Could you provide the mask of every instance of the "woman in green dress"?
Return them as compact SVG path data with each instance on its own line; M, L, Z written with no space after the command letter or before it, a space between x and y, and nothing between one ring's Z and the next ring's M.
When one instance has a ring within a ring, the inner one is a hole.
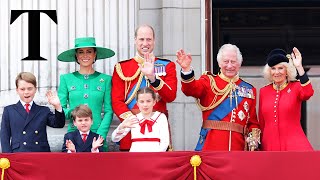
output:
M93 65L96 60L107 58L114 56L114 51L106 48L96 46L95 38L91 37L75 38L75 47L65 51L58 55L58 60L65 62L72 62L76 61L80 66L79 70L72 73L64 74L60 76L60 83L58 93L66 118L69 119L68 132L74 131L76 129L71 118L71 111L77 106L81 104L89 105L93 113L93 123L90 130L99 134L104 138L104 151L108 150L107 142L106 139L113 116L113 113L111 103L111 76L95 71Z

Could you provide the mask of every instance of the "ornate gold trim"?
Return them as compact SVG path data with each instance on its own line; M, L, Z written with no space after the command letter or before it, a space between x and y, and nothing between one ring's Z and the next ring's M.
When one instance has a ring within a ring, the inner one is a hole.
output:
M181 81L184 83L188 83L192 82L195 78L195 76L192 77L186 80L181 78Z
M125 104L128 104L132 101L140 87L142 81L143 75L144 77L143 73L140 73L140 75L137 83L136 84L135 89L134 89L132 94L131 95L125 102Z
M137 78L141 71L140 72L140 68L138 68L136 72L133 76L129 77L125 77L122 70L120 63L117 63L116 66L116 71L120 78L125 81L132 81Z
M130 111L126 111L128 112L123 113L119 116L120 118L125 119L133 115L134 114Z
M232 78L231 79L227 77L226 77L221 71L218 75L220 78L227 82L235 82L239 80L239 74L238 74Z
M202 106L199 99L196 99L196 102L198 106L201 110L201 111L205 111L210 110L216 107L225 99L227 95L231 94L234 90L235 85L232 81L227 85L226 85L224 89L220 89L218 88L214 79L212 76L208 76L210 80L210 85L212 90L215 95L214 99L212 101L209 106ZM218 100L217 102L217 98L219 96L223 96ZM231 102L232 95L230 96L230 100Z
M276 90L280 91L284 89L286 86L287 88L288 83L286 80L283 84L279 85L276 85L273 81L273 88Z
M134 57L134 59L137 63L142 64L144 63L144 58L141 57L137 55Z
M309 80L305 83L300 85L304 87L305 86L306 86L312 82Z
M152 87L157 91L158 91L163 87L164 83L162 79L160 78L159 77L160 83L157 87Z

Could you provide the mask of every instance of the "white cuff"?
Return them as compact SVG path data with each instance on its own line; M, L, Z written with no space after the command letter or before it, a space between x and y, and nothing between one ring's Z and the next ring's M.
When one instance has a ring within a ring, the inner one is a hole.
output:
M182 70L181 68L181 73L184 75L188 75L192 73L193 69L192 65L190 68L190 71L186 72L182 71Z

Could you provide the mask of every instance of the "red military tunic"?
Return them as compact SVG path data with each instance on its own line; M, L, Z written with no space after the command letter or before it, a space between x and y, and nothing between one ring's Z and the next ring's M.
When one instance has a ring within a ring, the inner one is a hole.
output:
M251 85L245 82L237 76L232 80L234 84L228 82L232 81L222 74L214 75L207 73L203 75L197 80L194 79L194 71L190 75L185 75L181 73L182 81L182 90L185 95L195 97L202 112L203 122L220 122L233 126L240 127L243 129L248 129L250 132L252 128L259 128L259 124L257 120L256 109L256 89ZM224 127L207 128L204 124L201 129L199 141L195 150L216 150L218 151L245 150L245 140L246 130L242 133L229 130L226 129L222 130ZM233 89L228 91L228 87ZM230 99L230 91L232 94Z
M138 108L136 104L135 96L138 89L145 86L149 86L158 94L159 100L155 105L153 109L156 111L162 112L168 115L167 110L166 103L174 101L176 97L177 85L176 68L175 64L169 60L156 58L155 63L154 61L155 67L156 81L152 83L145 79L145 76L141 72L139 68L138 63L143 63L143 61L140 57L136 57L128 60L122 61L116 64L114 70L112 78L112 105L114 113L117 115L121 122L132 114L133 111L135 114L138 112ZM129 150L131 146L131 135L130 133L120 141L120 150ZM138 86L136 89L136 84Z
M262 150L271 151L300 151L313 150L313 149L302 129L300 124L301 110L301 102L307 100L315 93L309 80L306 82L301 82L297 81L293 82L289 82L288 85L279 90L275 90L272 84L266 86L260 89L259 108L259 119L261 124L262 138Z

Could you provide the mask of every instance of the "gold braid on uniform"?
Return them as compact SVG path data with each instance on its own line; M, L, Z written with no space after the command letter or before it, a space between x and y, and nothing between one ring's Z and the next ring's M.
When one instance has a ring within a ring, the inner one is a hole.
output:
M133 93L131 95L127 100L126 102L125 100L125 104L129 104L135 97L136 94L140 87L142 80L143 76L144 77L143 73L140 73L140 75L137 83L134 90L133 89Z
M137 87L139 87L141 83L143 75L141 72L140 68L138 68L136 72L133 76L129 77L124 76L120 63L117 63L116 66L116 71L120 78L121 79L124 81L125 81L125 97L127 96L130 86L131 81L132 81L138 77L139 75L139 77L136 88L135 88L133 93L132 94L125 103L127 104L131 102L135 95L138 89ZM128 84L129 82L129 86Z
M213 76L209 75L210 83L211 88L215 96L210 105L206 106L202 106L199 99L196 100L196 102L198 106L201 110L201 111L205 111L213 109L219 105L225 98L226 97L230 94L230 100L231 102L232 94L232 93L235 89L235 85L233 81L230 81L228 85L227 85L222 89L220 89L218 88L214 79ZM223 96L218 100L217 102L217 98L219 96Z
M122 71L121 65L118 63L116 65L116 71L121 79L127 82L128 81L132 81L137 78L140 73L140 68L138 68L138 69L134 75L130 77L125 77Z

